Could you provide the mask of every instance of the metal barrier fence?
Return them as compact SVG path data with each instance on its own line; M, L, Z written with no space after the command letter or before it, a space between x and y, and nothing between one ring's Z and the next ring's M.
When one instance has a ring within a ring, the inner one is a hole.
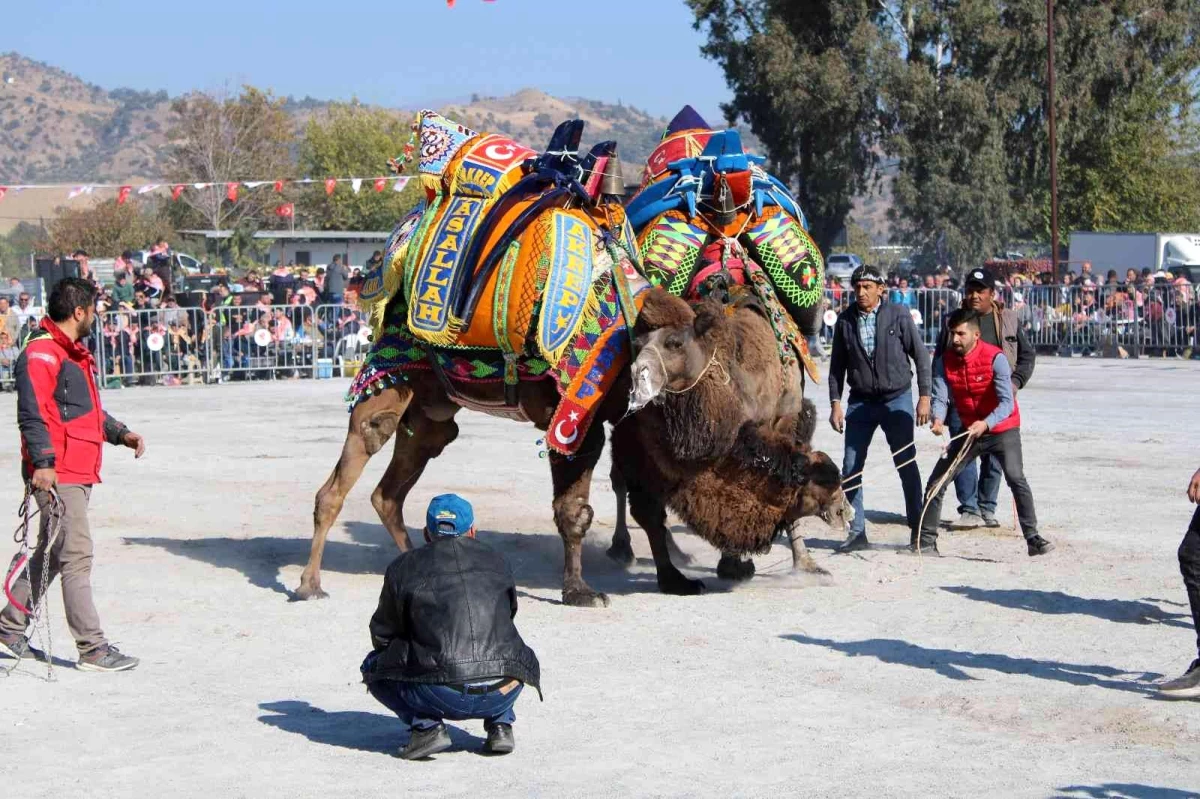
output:
M356 374L370 345L369 329L361 312L356 307L343 305L289 306L229 304L210 309L167 307L99 313L90 345L105 386L227 382L235 380L326 378Z
M99 313L89 344L97 362L101 386L220 383L236 380L317 379L355 375L370 346L369 326L361 310L352 305L241 305L237 294L231 303L211 309L168 307ZM1017 314L1022 328L1040 354L1114 357L1122 351L1129 356L1183 357L1200 352L1200 286L1159 282L1134 288L1122 285L1086 286L1074 285L1006 287L998 292L999 298ZM962 294L956 290L916 288L885 291L885 301L909 306L926 347L935 348L945 317L962 304ZM821 333L827 346L832 339L832 318L855 302L852 290L832 289L825 291L825 303ZM12 379L0 369L0 382Z
M1022 328L1038 352L1046 354L1116 357L1119 353L1167 357L1200 354L1200 285L1160 283L1135 287L1114 284L1099 286L1069 285L1006 287L998 292L998 299L1017 313ZM962 305L962 294L955 290L918 288L885 291L884 300L909 306L926 345L934 349L946 315ZM855 302L852 291L834 288L825 292L825 308L837 314ZM833 336L828 314L823 319L822 334L828 344Z

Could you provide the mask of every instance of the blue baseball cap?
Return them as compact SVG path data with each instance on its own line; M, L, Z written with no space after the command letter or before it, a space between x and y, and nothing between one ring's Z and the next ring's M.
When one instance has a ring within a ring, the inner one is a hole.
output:
M433 498L428 507L426 515L426 528L431 535L459 536L467 534L474 525L474 513L470 503L456 494L444 494Z

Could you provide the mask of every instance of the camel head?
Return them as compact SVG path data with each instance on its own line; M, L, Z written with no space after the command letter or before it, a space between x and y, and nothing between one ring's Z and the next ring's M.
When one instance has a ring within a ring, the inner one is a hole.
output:
M629 406L631 412L639 410L666 393L683 393L695 386L714 365L714 359L721 357L717 349L719 332L725 329L725 307L713 299L700 303L694 311L686 302L656 288L648 295L635 327L634 350L638 353L631 366L632 384Z
M796 518L811 516L818 516L833 528L847 531L853 518L853 508L847 501L842 490L840 471L826 453L818 451L811 451L807 474L808 479L801 492L793 509Z

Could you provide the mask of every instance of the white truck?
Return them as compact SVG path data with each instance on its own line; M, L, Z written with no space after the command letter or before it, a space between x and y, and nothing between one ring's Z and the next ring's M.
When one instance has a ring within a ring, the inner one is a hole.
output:
M1117 233L1073 232L1070 237L1069 258L1071 271L1078 272L1085 261L1091 263L1093 274L1103 277L1109 269L1115 269L1123 280L1127 269L1134 268L1140 271L1149 267L1153 272L1168 271L1193 281L1200 278L1200 233Z

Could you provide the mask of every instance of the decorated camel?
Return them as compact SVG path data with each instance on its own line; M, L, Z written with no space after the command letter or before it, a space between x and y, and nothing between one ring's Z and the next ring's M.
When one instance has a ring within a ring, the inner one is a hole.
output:
M589 504L590 479L604 444L603 422L618 423L626 410L629 382L630 328L641 306L657 296L635 269L636 242L619 202L615 145L603 142L582 159L576 154L583 123L574 121L561 125L542 155L498 135L477 133L428 111L420 116L420 175L427 202L395 229L380 271L365 278L362 296L374 305L375 340L362 371L350 389L351 421L340 459L315 499L313 548L296 594L301 599L321 597L320 564L327 533L368 460L395 436L392 461L372 495L372 504L401 551L409 548L402 503L428 463L458 436L454 416L462 407L528 422L547 432L555 524L565 544L563 603L586 606L606 605L607 597L591 589L582 576L581 544L594 515Z
M818 333L823 294L823 261L818 247L807 232L804 214L786 187L762 168L763 158L745 153L736 130L715 131L688 105L675 116L647 161L639 191L626 208L639 243L640 269L652 283L691 302L699 301L718 271L729 284L743 286L759 297L758 308L767 316L779 345L779 355L790 384L776 407L750 408L750 418L762 421L775 417L801 413L800 442L810 444L816 421L815 408L810 401L799 407L804 392L799 363L813 380L819 380L817 369L809 356L805 337ZM625 485L614 463L612 478L618 497L617 524L608 554L619 562L632 563L633 555L626 519ZM725 551L717 567L718 576L742 580L754 574L753 561Z

